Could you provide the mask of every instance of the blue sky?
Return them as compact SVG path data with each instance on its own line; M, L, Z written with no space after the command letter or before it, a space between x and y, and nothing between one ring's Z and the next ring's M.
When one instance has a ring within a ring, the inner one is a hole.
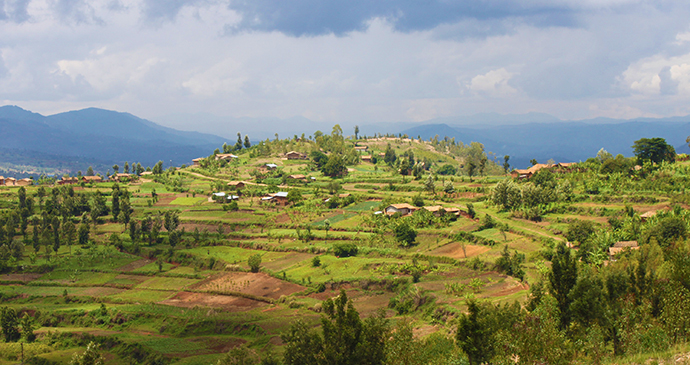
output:
M0 0L0 104L12 104L45 114L94 106L128 112L154 120L167 114L207 112L218 116L291 118L299 115L316 121L349 123L411 121L488 112L509 113L545 112L563 119L659 117L690 114L690 3L683 1L603 0L487 0L483 1L341 0L324 1L312 0L166 0Z

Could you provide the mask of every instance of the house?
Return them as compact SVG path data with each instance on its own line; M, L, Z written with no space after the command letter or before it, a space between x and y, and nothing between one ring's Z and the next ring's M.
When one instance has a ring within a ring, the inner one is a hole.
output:
M238 200L240 196L227 194L224 192L216 192L218 193L213 193L211 197L209 197L208 201L211 202L220 202Z
M59 180L57 180L57 184L60 185L66 185L75 184L79 183L79 179L76 177L64 177Z
M15 186L17 180L15 178L9 177L5 179L5 185L8 186Z
M268 163L262 166L262 167L269 170L273 170L277 168L278 166L276 164Z
M307 159L307 155L296 151L291 151L285 154L288 160L302 160Z
M447 214L448 212L445 207L440 206L436 205L438 206L425 206L422 208L432 213L434 216L439 217L442 215Z
M367 162L371 163L372 161L372 156L370 155L364 155L362 156L361 157L361 158L363 162Z
M99 176L82 176L82 181L86 183L99 183L103 181L101 177Z
M153 175L153 172L151 171L145 171L141 173L140 176L146 176Z
M237 190L244 188L246 185L246 183L242 181L232 181L227 184L229 187L234 189Z
M201 157L203 158L197 158L192 160L192 166L196 166L196 167L200 166L201 161L205 159L205 158Z
M612 262L615 256L620 253L626 250L636 250L640 248L637 241L620 241L615 243L612 247L609 248L609 257Z
M536 164L528 169L514 169L511 173L511 177L521 179L529 179L532 175L536 174L540 170L546 168L551 168L555 166L551 164Z
M641 214L640 217L643 222L651 218L657 214L657 211L653 210L652 210Z
M368 150L368 146L355 146L354 149L359 152L366 152Z
M382 152L377 155L381 158L384 158L385 157L385 153Z
M266 196L261 198L261 202L264 203L264 202L269 203L274 203L277 205L282 206L286 206L288 203L288 192L279 192L277 193L269 194Z
M135 175L130 174L126 173L118 173L111 176L111 178L112 180L117 182L128 181L136 179L137 176Z
M411 214L415 211L419 209L419 208L406 203L402 203L400 204L392 204L385 208L385 213L390 216L399 213L404 216L407 215Z
M231 161L235 159L238 159L239 157L233 154L216 154L215 156L215 160L222 160Z
M33 180L29 178L23 178L25 179L20 179L15 182L16 185L19 186L28 186L33 185Z
M2 176L0 176L0 186L5 185L5 178Z
M299 180L306 180L306 176L301 174L292 174L294 175L290 175L286 178L290 179Z

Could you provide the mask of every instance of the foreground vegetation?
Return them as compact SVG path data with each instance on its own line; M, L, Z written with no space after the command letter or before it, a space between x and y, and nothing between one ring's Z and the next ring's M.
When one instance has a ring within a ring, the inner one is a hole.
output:
M98 363L117 364L222 364L249 363L325 364L634 363L646 358L671 359L686 351L690 327L690 261L687 244L690 165L666 151L660 156L650 155L646 142L638 143L640 160L599 152L596 157L566 169L544 168L528 179L512 180L508 155L497 160L476 143L465 145L450 139L423 141L405 136L345 138L337 125L331 133L262 142L251 147L247 138L221 148L194 166L163 171L159 163L152 172L132 181L57 186L44 179L41 185L0 190L0 296L2 300L0 364ZM412 214L386 214L386 208L402 202L417 208ZM622 241L636 241L640 249L625 249L611 257L609 248ZM293 150L309 158L293 160L282 157ZM261 198L280 191L287 192L286 200ZM228 161L215 157L222 152L239 156ZM228 186L230 181L244 181L242 188Z

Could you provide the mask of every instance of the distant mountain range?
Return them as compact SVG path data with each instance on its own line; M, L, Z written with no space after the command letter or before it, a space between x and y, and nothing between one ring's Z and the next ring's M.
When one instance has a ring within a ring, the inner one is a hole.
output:
M35 161L43 153L54 167L60 166L64 170L85 170L90 165L98 165L103 169L116 164L123 165L125 161L141 163L146 166L151 166L160 160L165 161L163 166L189 164L193 158L209 155L214 149L219 147L227 140L214 135L192 132L184 132L162 126L127 113L91 108L46 116L31 112L15 106L2 106L0 110L0 134L2 138L2 162L27 164L30 160L36 162L35 166L45 166L45 161Z
M141 163L149 167L161 159L167 166L189 164L193 158L206 156L224 143L234 144L237 131L255 141L273 137L277 134L282 138L300 134L312 135L317 129L329 134L335 123L317 122L301 117L284 119L272 118L225 118L206 113L168 115L158 119L166 127L127 113L91 108L46 116L28 111L16 106L2 106L0 110L0 172L24 169L27 165L73 172L92 166L104 174L112 164L123 165L125 161ZM376 123L339 123L347 135L352 135L354 124L360 125L360 135L373 135L377 133L402 133L414 137L420 136L427 140L437 135L441 138L452 137L467 144L473 141L483 143L486 151L493 152L499 159L509 154L511 165L518 168L528 167L530 158L545 162L550 159L560 162L576 162L595 156L601 147L613 154L633 155L631 145L639 138L663 137L681 153L690 153L685 140L690 134L690 116L653 119L643 118L628 120L604 118L576 121L564 121L550 115L541 113L513 114L484 113L471 116L438 118L422 122ZM193 129L197 131L181 131L177 129ZM13 168L7 170L7 163Z
M467 144L473 141L483 143L486 151L491 151L501 158L505 155L509 155L511 165L518 168L529 167L531 158L543 163L550 159L560 162L578 162L594 156L602 148L615 155L620 154L627 156L633 156L632 146L635 141L641 138L661 137L676 148L677 153L690 153L690 149L684 141L690 134L690 117L675 117L671 118L627 120L603 119L563 122L565 121L503 125L492 124L468 126L450 124L454 120L446 118L447 123L424 124L399 131L412 137L421 136L424 140L438 135L440 139L446 136Z

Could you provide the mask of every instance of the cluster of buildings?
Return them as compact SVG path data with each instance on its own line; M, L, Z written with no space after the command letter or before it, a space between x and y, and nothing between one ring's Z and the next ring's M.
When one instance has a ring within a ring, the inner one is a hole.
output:
M444 214L452 214L458 216L461 214L461 210L458 208L453 208L438 206L430 206L418 207L411 205L407 203L402 203L400 204L392 204L385 208L384 212L376 212L379 214L384 213L389 216L391 216L398 213L403 216L411 215L416 211L420 209L424 209L432 213L438 217Z
M102 177L98 176L90 176L72 177L66 176L68 177L63 177L59 180L56 181L57 185L68 185L84 183L100 183L105 181ZM123 173L118 173L110 176L110 181L120 182L127 181L131 181L136 179L139 177L135 174ZM144 175L148 173L146 172L141 174ZM149 171L148 174L152 174Z
M10 177L4 178L6 177L0 176L0 186L28 186L33 184L33 180L29 178L17 179Z

